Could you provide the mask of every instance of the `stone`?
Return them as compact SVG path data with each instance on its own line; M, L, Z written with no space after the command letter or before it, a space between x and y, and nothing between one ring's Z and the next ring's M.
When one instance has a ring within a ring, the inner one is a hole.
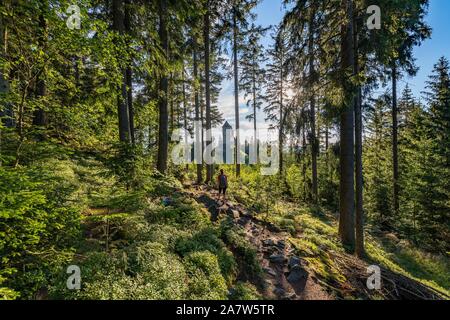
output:
M276 273L273 269L269 268L264 268L263 270L270 275L274 277L276 276Z
M263 240L263 244L266 246L272 246L274 245L274 241L271 239L265 239L267 240Z
M289 268L293 268L296 265L300 265L301 263L301 262L300 258L299 258L295 256L294 256L290 258L289 261L288 266L289 264Z
M275 263L280 264L285 262L286 261L286 257L282 255L278 254L274 254L270 256L269 259L272 263Z
M278 247L282 249L284 249L286 245L284 240L279 240L276 245Z
M283 288L278 287L276 288L275 288L273 292L274 292L275 295L279 296L283 296L287 293L286 292Z
M287 278L288 282L293 283L295 283L303 280L307 278L308 274L301 266L297 265L293 266L295 267L292 267L291 271L288 277Z
M230 208L227 208L226 211L227 214L231 216L235 219L239 219L240 217L240 215L238 211Z

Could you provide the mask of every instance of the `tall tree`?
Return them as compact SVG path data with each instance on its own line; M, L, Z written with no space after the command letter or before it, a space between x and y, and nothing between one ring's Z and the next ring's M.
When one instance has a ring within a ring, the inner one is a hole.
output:
M196 128L196 132L194 133L196 141L195 142L198 147L202 145L201 133L202 129L201 126L202 120L200 110L200 81L198 71L198 60L197 45L197 41L194 37L193 42L194 42L193 55L193 65L194 87L195 111L195 121L197 124ZM198 162L196 166L197 176L197 183L200 184L203 180L202 176L203 168L203 154L202 152L203 148L198 148L198 153L196 156Z
M279 174L283 175L284 166L283 165L284 161L283 152L285 132L285 128L287 124L287 115L288 111L286 107L289 103L287 95L288 88L287 77L287 72L284 71L287 53L286 42L286 36L284 30L278 27L274 31L272 38L273 43L268 51L269 61L266 67L266 94L265 99L267 103L264 109L267 116L265 120L275 123L275 127L278 127L279 139Z
M240 116L239 93L239 54L242 48L242 42L243 34L248 27L249 19L254 19L255 15L250 11L255 7L259 0L233 0L231 4L231 16L230 21L232 37L233 65L234 89L235 118L236 140L235 150L236 168L236 176L239 177L241 169L240 158L240 137L239 133L240 125Z
M392 178L393 190L392 203L394 215L397 216L399 212L399 197L400 193L399 184L400 177L398 153L398 114L397 91L397 84L401 70L405 70L409 75L413 75L418 71L414 64L413 47L419 44L431 35L431 31L424 19L428 5L428 0L412 0L388 1L382 0L379 4L383 9L383 27L379 33L374 32L371 36L372 43L376 46L374 49L378 62L390 71L392 86L392 153L393 165L392 170L393 180Z
M162 173L166 173L167 169L169 137L168 124L169 126L168 101L168 74L167 70L163 70L159 80L158 106L159 112L159 124L158 147L157 170ZM169 41L167 12L168 8L167 0L158 0L159 28L159 39L163 55L167 65L169 54Z
M121 70L123 75L121 81L119 93L117 96L118 116L119 124L119 133L120 141L126 143L130 141L130 127L129 112L127 102L128 95L127 91L126 70ZM123 0L112 0L113 30L117 33L118 37L118 42L123 39L125 33L125 29L124 18L125 20L124 4Z
M350 79L354 73L353 69L354 65L353 36L353 11L354 7L353 0L342 0L342 4L344 15L343 23L341 26L341 68L342 86L344 97L344 101L340 117L340 203L339 232L342 243L347 246L350 250L354 250L355 240L354 203L355 198L354 183L354 102L355 97L354 89Z
M40 2L39 11L39 18L38 43L41 50L46 51L48 39L47 40L48 34L47 13L49 9L49 4L47 0ZM47 92L46 81L46 67L45 65L42 67L42 71L37 78L36 83L36 95L42 99L46 96ZM47 125L48 121L48 117L45 110L41 107L39 107L34 111L33 123L35 126L39 126L43 127Z
M316 11L315 2L310 3L308 22L308 62L309 74L308 85L310 109L310 120L311 130L310 134L311 144L312 176L312 194L314 203L318 203L318 186L317 159L319 148L316 132L316 103L315 86L316 82L315 59L315 23Z
M264 48L260 42L267 30L252 24L245 36L246 36L245 43L241 59L242 70L240 77L240 88L244 91L247 102L247 106L251 108L253 112L246 117L248 120L253 121L254 135L254 143L258 144L257 131L257 113L260 109L263 103L263 88L265 80L265 72L263 65L265 59Z
M133 72L132 68L133 60L130 56L126 69L126 77L125 82L126 80L127 94L127 102L129 118L129 126L131 142L135 145L135 128L134 119L133 96ZM124 26L126 34L127 34L128 38L132 38L132 5L131 0L125 0ZM131 45L130 41L128 41L127 46Z
M206 106L205 110L206 114L206 143L207 147L212 143L211 126L211 83L210 78L211 74L210 65L210 48L211 50L210 43L210 0L207 0L204 17L204 28L203 32L204 42L204 54L205 76L205 100ZM206 184L212 182L213 176L212 168L212 164L207 164Z
M355 133L355 210L355 252L360 257L364 257L365 253L364 244L364 216L363 193L363 167L362 154L363 150L362 127L362 93L361 86L358 82L356 85L356 96L354 100ZM361 28L359 24L360 19L355 14L354 21L354 57L354 72L357 77L360 75L359 37L358 33Z

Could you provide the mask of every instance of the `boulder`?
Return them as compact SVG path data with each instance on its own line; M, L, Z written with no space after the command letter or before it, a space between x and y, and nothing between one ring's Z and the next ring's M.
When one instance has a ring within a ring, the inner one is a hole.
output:
M296 265L292 267L289 275L287 278L288 282L293 283L295 283L303 280L307 278L308 277L308 273L299 265Z
M286 261L286 257L284 255L278 254L274 254L270 256L269 259L272 263L281 264L285 262Z
M294 256L289 259L289 268L291 268L291 270L294 266L298 265L301 265L301 261L299 257Z
M271 239L265 239L264 241L263 239L263 244L266 246L272 246L274 245L274 241Z
M279 240L276 245L278 247L281 249L284 249L286 245L285 241L283 240Z
M240 217L240 215L238 211L230 208L227 209L227 214L231 216L235 219L239 219Z
M283 296L287 293L286 292L283 288L277 287L276 287L273 292L274 292L275 295L279 296Z
M269 268L264 268L263 270L268 274L274 277L276 276L276 273L273 269Z

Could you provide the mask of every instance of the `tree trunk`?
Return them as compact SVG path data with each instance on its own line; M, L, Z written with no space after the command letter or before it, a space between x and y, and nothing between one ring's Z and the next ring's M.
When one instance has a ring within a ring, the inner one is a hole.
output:
M398 152L398 118L397 95L397 69L394 61L392 69L392 128L392 145L393 167L393 203L394 217L397 218L399 211L399 175Z
M168 132L168 81L167 70L164 70L159 82L159 100L158 104L159 110L159 129L157 169L160 173L166 173L167 169L168 153L168 141L169 137ZM158 0L159 8L159 36L161 45L165 58L168 59L169 44L167 22L167 0Z
M200 112L200 101L198 83L196 83L194 87L195 105L195 120L197 124L196 129L197 127L197 132L195 132L196 145L199 146L202 144L201 138L201 134L198 130L202 131L201 123ZM203 179L202 174L203 166L202 161L203 157L201 153L203 147L198 147L199 153L201 154L197 154L195 158L197 158L200 162L196 164L197 174L197 184L201 183ZM198 67L197 46L197 42L195 38L193 57L194 78L196 82L199 80L198 75Z
M119 130L119 137L121 142L126 143L130 142L130 126L128 109L127 102L126 70L122 70L122 82L120 92L117 97L118 110ZM113 0L112 4L113 24L113 28L119 35L123 36L125 31L124 18L124 5L123 0Z
M356 195L356 213L355 226L356 246L355 250L358 257L362 258L365 254L364 245L364 219L363 196L363 174L362 151L362 98L361 87L358 83L357 88L357 94L355 100L355 111L354 109L355 117L355 167L356 171L355 173ZM357 27L355 23L354 40L354 50L355 54L354 61L354 66L355 74L359 74L359 61L358 42Z
M239 76L238 63L238 37L237 14L237 10L235 6L233 6L233 51L234 73L234 84L235 106L235 118L236 140L235 147L236 169L236 176L240 178L240 170L241 172L240 163L240 138L239 131L240 125L239 102L239 85L238 80Z
M183 117L184 137L184 142L187 147L188 141L188 128L187 107L186 87L185 70L185 61L183 60L182 80L182 84L183 104ZM190 164L186 163L186 171L190 170L189 169L189 165ZM188 152L187 149L186 147L186 152ZM189 156L190 158L190 153Z
M280 108L279 113L280 111L279 130L279 172L280 176L283 176L283 136L284 116L283 103L284 103L283 99L284 85L283 81L284 77L283 70L283 56L281 53L280 79Z
M302 162L302 167L303 187L303 200L307 202L308 196L309 191L308 193L307 175L306 177L307 172L306 159L303 157L304 158L300 158ZM304 119L302 119L302 156L304 156L306 153L307 140L306 137L306 125Z
M129 117L129 126L131 142L135 145L135 132L134 119L133 96L132 70L132 60L130 60L128 66L126 69L126 75L127 97L127 101ZM127 34L131 34L131 0L125 0L125 16L124 23Z
M0 16L0 42L1 47L0 54L5 59L7 51L7 46L6 27L2 17ZM9 85L6 79L5 74L5 70L0 69L0 94L3 95L7 93L9 88ZM8 126L8 120L2 121L4 119L0 119L0 166L2 166L1 147L2 147L1 143L2 125ZM4 116L5 114L8 115L9 108L5 104L0 110L0 117Z
M314 9L310 7L309 32L308 50L309 58L309 91L310 95L311 137L311 149L312 171L312 189L313 201L316 205L318 202L318 188L317 165L317 151L318 153L316 134L316 119L314 86L315 80L314 55L314 34L315 30L314 23Z
M344 5L347 18L347 22L342 27L342 43L341 52L342 56L341 65L342 84L344 89L345 99L343 109L340 116L340 206L339 231L342 243L353 253L355 242L354 202L355 198L354 189L354 105L354 91L351 82L345 76L350 68L354 67L353 39L353 0L342 0Z
M204 45L205 57L204 55L205 63L205 83L206 121L206 146L212 145L211 126L211 94L210 71L210 7L210 3L211 2L207 1L207 7L206 12L204 16ZM207 170L206 183L212 182L212 164L207 164L206 166Z
M49 10L48 5L48 1L42 1L40 6L39 25L39 35L38 40L39 46L45 53L47 45L47 31L48 27L47 22L45 15L46 11ZM36 96L42 98L47 94L47 90L45 80L46 72L46 68L47 67L43 66L43 70L37 78L36 81L37 84L36 89ZM33 120L33 125L43 127L47 126L48 122L48 118L46 112L40 107L34 111Z
M171 71L169 81L169 92L170 102L169 104L170 108L169 117L170 121L170 125L169 136L172 134L175 129L175 120L174 95L174 90L175 84L174 75Z

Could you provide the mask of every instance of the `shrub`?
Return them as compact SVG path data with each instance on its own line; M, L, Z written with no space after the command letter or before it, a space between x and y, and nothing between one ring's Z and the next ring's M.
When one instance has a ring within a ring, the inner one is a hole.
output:
M217 258L215 255L207 251L201 252L194 252L186 256L185 259L186 268L190 276L189 285L189 299L200 300L222 300L227 298L227 288L225 280L222 275Z
M237 272L237 266L233 255L226 247L222 240L218 236L218 232L211 228L207 228L196 233L192 236L186 236L180 237L176 243L175 248L176 252L182 256L190 255L190 253L202 251L208 251L217 256L220 268L223 276L230 285L233 282Z

